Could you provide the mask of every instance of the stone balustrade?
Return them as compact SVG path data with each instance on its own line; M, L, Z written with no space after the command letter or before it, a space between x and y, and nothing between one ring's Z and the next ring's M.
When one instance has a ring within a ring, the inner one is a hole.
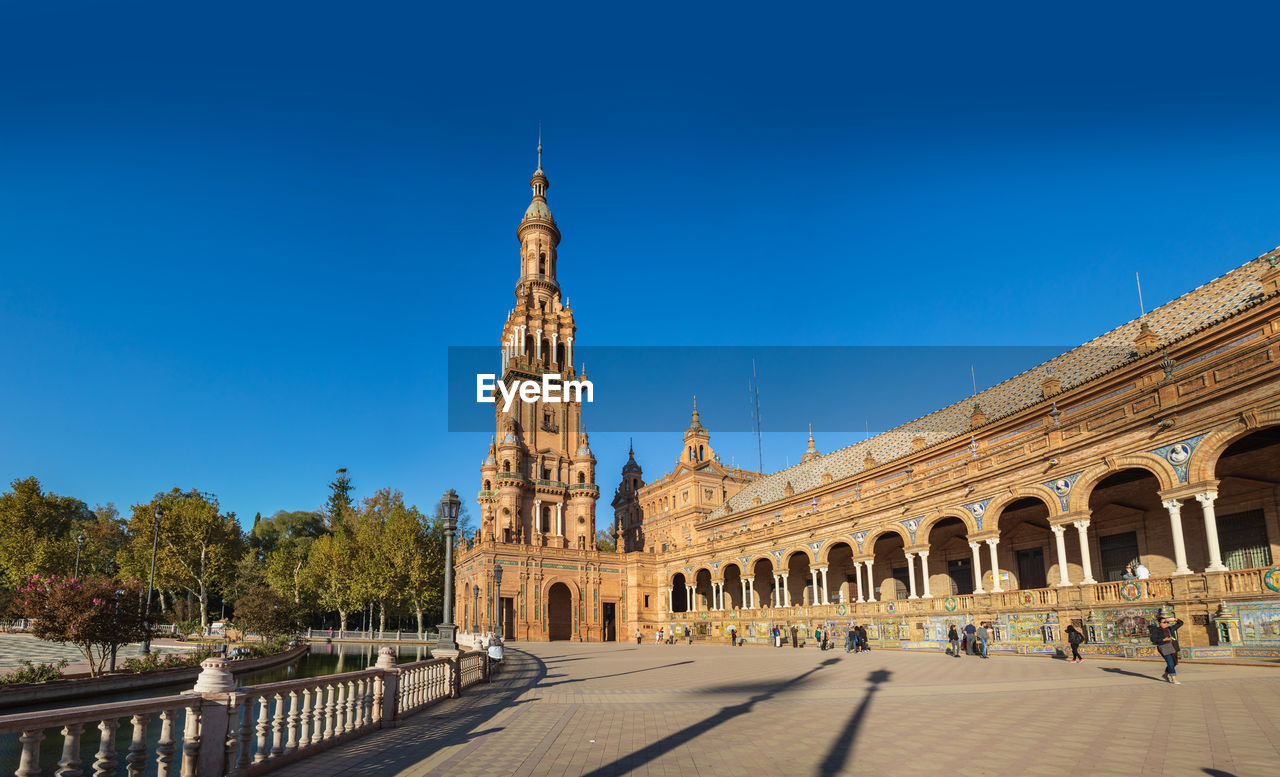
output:
M48 775L46 738L61 736L55 777L78 777L90 768L95 776L115 775L122 762L131 776L154 772L157 777L252 777L384 727L394 726L398 721L488 678L490 666L486 652L476 651L397 666L391 648L381 648L376 666L361 671L237 688L224 658L208 658L192 691L182 695L0 716L0 735L18 734L21 751L16 777ZM128 746L121 751L121 724L129 726Z

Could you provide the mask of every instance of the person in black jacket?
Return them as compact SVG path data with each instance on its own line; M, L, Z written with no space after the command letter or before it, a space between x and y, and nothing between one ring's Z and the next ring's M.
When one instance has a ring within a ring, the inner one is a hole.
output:
M1066 630L1066 634L1072 653L1072 657L1069 662L1076 663L1083 662L1079 652L1079 645L1084 642L1084 635L1079 631L1075 629L1074 625L1069 624Z
M1157 647L1160 654L1165 661L1166 670L1162 676L1167 681L1173 684L1180 684L1176 677L1177 656L1179 648L1177 634L1178 629L1183 625L1183 621L1178 619L1171 623L1167 617L1161 616L1157 624L1151 628L1151 640Z
M955 657L960 657L960 637L954 624L951 624L948 630L947 637L950 644L950 653Z

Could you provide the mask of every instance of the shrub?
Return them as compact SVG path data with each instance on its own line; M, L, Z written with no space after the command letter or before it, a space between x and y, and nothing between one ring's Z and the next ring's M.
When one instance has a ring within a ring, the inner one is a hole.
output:
M105 578L80 580L50 576L32 575L18 590L18 605L25 616L33 619L32 633L41 640L74 644L87 659L92 677L101 674L114 648L143 639L145 632L139 605L140 588L136 580L122 585Z
M22 667L0 675L0 684L13 684L40 683L63 678L62 670L69 664L68 659L60 659L53 663L32 664L32 662L24 659L20 661Z
M255 588L234 603L236 627L259 636L265 644L276 638L296 635L300 631L302 619L299 609L292 601L281 597L271 588L263 586Z
M206 649L202 649L189 653L162 653L156 652L137 658L126 659L123 671L131 673L140 673L193 666L197 666L205 659L214 654L212 650Z

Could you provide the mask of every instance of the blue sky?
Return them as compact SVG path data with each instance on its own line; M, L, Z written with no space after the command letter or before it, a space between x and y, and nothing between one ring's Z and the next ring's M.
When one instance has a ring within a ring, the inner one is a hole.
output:
M449 487L473 497L486 436L446 430L447 346L496 344L517 275L515 228L528 201L538 123L542 122L551 206L563 233L559 280L576 312L582 346L1074 345L1138 315L1133 273L1141 271L1148 308L1172 298L1280 243L1276 11L1247 4L1209 11L1204 5L847 5L617 6L227 3L203 8L163 3L0 3L0 338L6 355L0 386L0 479L37 475L53 491L125 507L175 485L212 491L241 516L320 506L334 468L348 466L360 494L391 485L424 506ZM724 460L756 457L748 436L714 432L744 425L745 399L700 407ZM595 434L604 526L628 434ZM651 478L671 468L681 446L675 433L636 433L637 454ZM776 470L804 451L804 429L767 437L764 466ZM856 441L854 434L820 436L822 450ZM765 409L799 400L763 394ZM953 376L957 400L969 389L964 374ZM1008 375L978 375L979 389Z

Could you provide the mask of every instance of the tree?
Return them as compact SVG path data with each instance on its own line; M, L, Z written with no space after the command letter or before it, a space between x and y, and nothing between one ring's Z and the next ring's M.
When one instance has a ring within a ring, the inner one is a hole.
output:
M144 635L142 614L136 605L142 588L137 580L121 585L107 578L77 580L48 576L34 575L24 581L18 592L19 604L25 616L33 619L33 634L39 639L75 645L88 661L92 677L101 674L113 651L120 646L141 640Z
M34 574L70 574L73 570L75 555L74 538L80 527L94 523L95 517L84 502L78 499L43 492L38 478L31 477L10 482L11 491L0 495L0 566L9 585L15 586Z
M616 551L616 542L614 536L606 529L599 529L596 534L595 543L597 551L610 552Z
M313 511L288 511L280 510L268 519L257 519L248 537L249 547L257 553L260 558L265 558L285 544L309 543L326 532L324 515Z
M236 625L246 633L253 633L259 635L264 643L278 637L296 635L302 629L302 619L300 611L293 603L282 597L274 590L266 586L258 586L234 602L234 614Z
M77 534L83 533L86 539L81 553L80 572L82 576L93 576L114 577L118 571L118 558L129 540L126 531L126 523L113 503L96 505L92 512L95 518L93 522L78 526Z
M404 600L404 589L407 583L407 567L412 555L420 550L423 516L414 508L405 507L402 492L384 488L364 500L360 512L352 517L352 527L355 541L360 584L365 600L377 603L380 609L379 631L385 630L387 608Z
M146 577L150 562L155 507L160 507L162 514L160 525L156 568L157 586L168 589L181 589L193 595L199 603L201 629L207 629L210 594L230 582L235 566L245 549L242 533L233 513L221 514L216 496L195 490L185 491L175 488L168 492L157 494L151 502L134 506L129 525L130 542L122 554L122 567L137 577Z
M318 603L325 610L339 612L341 630L347 630L349 612L364 606L367 600L362 598L362 590L359 579L356 541L344 532L337 532L321 536L311 545L304 572L307 587L314 592Z
M331 493L326 505L326 511L329 521L329 526L332 531L342 525L345 519L353 508L353 501L351 494L353 487L347 473L347 468L338 468L335 479L329 485Z

